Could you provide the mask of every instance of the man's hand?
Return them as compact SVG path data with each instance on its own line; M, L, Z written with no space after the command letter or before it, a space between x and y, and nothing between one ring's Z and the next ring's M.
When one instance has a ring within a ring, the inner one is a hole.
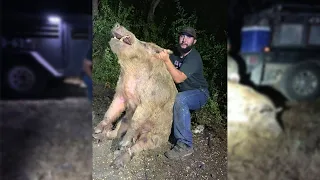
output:
M171 61L170 60L169 55L167 51L165 50L161 51L161 52L156 54L155 56L156 58L161 60L165 62Z
M184 73L177 69L175 67L172 63L169 57L169 54L167 50L164 50L159 53L155 55L156 58L161 60L164 61L167 68L173 79L175 83L180 83L184 81L187 77Z
M90 77L92 76L92 62L89 60L85 59L83 62L83 69L86 74Z

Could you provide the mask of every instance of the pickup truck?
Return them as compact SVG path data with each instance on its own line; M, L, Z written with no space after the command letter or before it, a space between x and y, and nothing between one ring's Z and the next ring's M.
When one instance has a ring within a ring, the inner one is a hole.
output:
M7 14L3 21L3 30L0 38L2 49L1 84L2 89L1 96L19 98L40 96L45 90L51 80L62 80L66 77L77 77L81 76L82 70L82 61L86 54L92 39L92 16L85 14L37 14L16 13L12 14Z

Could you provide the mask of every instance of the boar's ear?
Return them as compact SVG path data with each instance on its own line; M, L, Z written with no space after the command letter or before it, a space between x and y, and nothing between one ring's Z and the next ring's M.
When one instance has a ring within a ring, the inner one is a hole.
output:
M144 42L141 43L146 47L144 48L147 48L148 49L150 53L154 54L155 53L159 53L164 50L165 50L170 54L174 53L170 50L166 49L165 49L159 46L154 43L148 42L150 43Z
M173 51L172 51L168 49L166 49L167 53L169 54L173 54Z

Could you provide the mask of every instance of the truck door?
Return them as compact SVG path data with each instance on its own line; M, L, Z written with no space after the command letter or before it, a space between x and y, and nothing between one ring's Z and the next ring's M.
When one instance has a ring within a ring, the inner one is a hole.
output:
M10 15L8 18L4 18L4 30L3 34L7 40L7 42L11 42L16 41L21 43L16 44L20 50L31 51L35 51L40 58L39 59L43 61L53 68L58 70L63 68L63 58L62 54L63 50L62 45L62 30L61 21L59 21L59 17L54 16L50 16L27 14L19 14L14 15Z
M68 24L68 27L66 33L65 40L65 44L67 44L67 51L65 56L67 59L67 63L66 70L65 72L66 76L80 76L82 72L82 63L87 53L92 38L91 37L92 32L91 27L91 17L81 17L73 18L78 20L70 20Z

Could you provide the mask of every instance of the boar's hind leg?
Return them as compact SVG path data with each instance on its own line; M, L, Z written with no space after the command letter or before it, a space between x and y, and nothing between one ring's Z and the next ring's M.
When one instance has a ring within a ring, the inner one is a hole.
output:
M124 113L125 107L126 107L124 98L120 96L115 96L109 108L105 114L104 118L94 129L94 131L97 135L97 133L101 133L105 131L110 131L112 127L112 123L120 116L123 111Z
M147 119L149 119L152 113L152 106L144 104L146 105L143 106L141 105L137 107L134 113L130 123L130 127L119 144L121 146L130 146L131 142L132 144L133 139L136 135L137 134L137 130L141 128L147 121Z
M150 132L142 134L141 134L139 138L136 142L131 148L127 148L127 150L125 151L119 156L115 159L111 165L111 167L115 168L119 168L123 167L130 161L133 156L138 154L142 151L145 150L149 150L154 149L160 145L161 143L161 139L156 135Z
M129 127L129 124L133 115L134 110L130 108L126 111L126 112L125 116L121 119L121 125L117 133L117 138L120 138L124 136L124 135L127 131Z

